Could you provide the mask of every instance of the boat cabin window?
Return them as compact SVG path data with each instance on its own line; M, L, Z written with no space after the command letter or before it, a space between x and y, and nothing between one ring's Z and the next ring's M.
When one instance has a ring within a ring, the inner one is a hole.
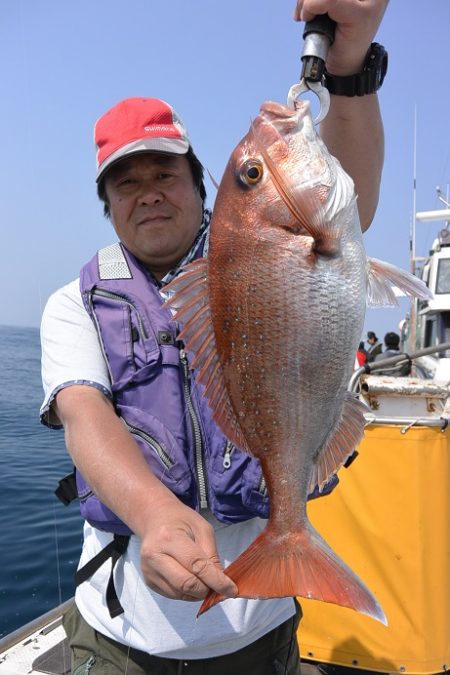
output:
M424 347L428 347L436 345L437 341L436 338L437 334L436 329L436 317L432 317L426 320L425 328Z
M424 347L428 347L437 345L440 343L450 342L450 312L442 312L428 317L427 318L425 324ZM450 358L450 350L447 350L447 353L440 353L439 355L441 358L445 356Z
M450 294L450 258L443 258L439 260L437 274L436 288L435 293L438 294Z

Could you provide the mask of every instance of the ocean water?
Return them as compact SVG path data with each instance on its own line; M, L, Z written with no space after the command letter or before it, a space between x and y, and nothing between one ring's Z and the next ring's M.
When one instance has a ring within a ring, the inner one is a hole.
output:
M40 374L40 353L39 332L37 328L20 328L0 326L0 615L0 638L46 612L74 594L74 576L82 543L82 523L77 502L65 507L54 495L58 480L71 471L71 462L65 448L63 431L50 430L39 423L39 410L43 396Z

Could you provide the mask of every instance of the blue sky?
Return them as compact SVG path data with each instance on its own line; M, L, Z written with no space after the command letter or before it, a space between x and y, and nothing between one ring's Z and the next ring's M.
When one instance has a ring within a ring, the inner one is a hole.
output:
M76 0L3 0L0 7L0 72L1 90L0 120L4 162L0 193L4 249L0 274L3 297L2 324L38 326L45 301L52 291L77 276L81 266L101 247L115 240L111 224L104 219L95 191L95 163L92 137L95 120L111 105L128 96L158 96L172 103L188 126L196 153L215 178L220 179L230 152L244 134L264 99L285 101L288 89L299 78L302 26L291 19L294 0L229 0L225 3L205 0L158 2L151 0ZM380 94L386 137L386 156L379 209L365 240L368 254L409 269L409 235L413 212L413 173L414 117L417 110L417 210L437 209L436 184L445 192L450 181L450 105L448 28L450 24L450 1L428 0L426 4L410 0L392 0L376 39L385 45L389 53L389 72ZM382 338L386 331L395 329L408 307L404 300L400 310L369 310L365 324ZM417 224L417 254L426 254L440 224ZM212 204L215 190L208 179L207 187Z

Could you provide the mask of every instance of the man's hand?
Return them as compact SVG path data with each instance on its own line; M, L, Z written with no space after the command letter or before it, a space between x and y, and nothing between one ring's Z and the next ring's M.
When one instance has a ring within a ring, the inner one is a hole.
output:
M348 75L360 72L366 54L380 24L389 0L298 0L293 14L296 21L308 21L318 15L327 13L336 23L335 39L330 48L327 59L327 70L336 75Z
M177 500L171 498L168 502L153 506L151 515L143 532L138 533L141 537L141 566L146 583L154 591L169 598L182 600L197 601L205 598L210 589L228 597L235 597L238 591L237 587L223 572L216 549L214 531L210 524L197 513Z

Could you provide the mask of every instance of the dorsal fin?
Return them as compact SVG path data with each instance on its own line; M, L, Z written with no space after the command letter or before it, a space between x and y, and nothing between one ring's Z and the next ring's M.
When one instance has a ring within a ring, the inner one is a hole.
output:
M226 389L222 370L218 356L209 302L207 271L208 265L206 258L202 258L188 264L183 272L166 286L165 290L171 294L163 305L175 311L174 319L182 324L183 328L179 336L185 343L186 349L195 355L190 367L198 369L197 379L205 388L205 395L212 410L214 420L225 435L231 442L242 450L249 451L241 430Z

